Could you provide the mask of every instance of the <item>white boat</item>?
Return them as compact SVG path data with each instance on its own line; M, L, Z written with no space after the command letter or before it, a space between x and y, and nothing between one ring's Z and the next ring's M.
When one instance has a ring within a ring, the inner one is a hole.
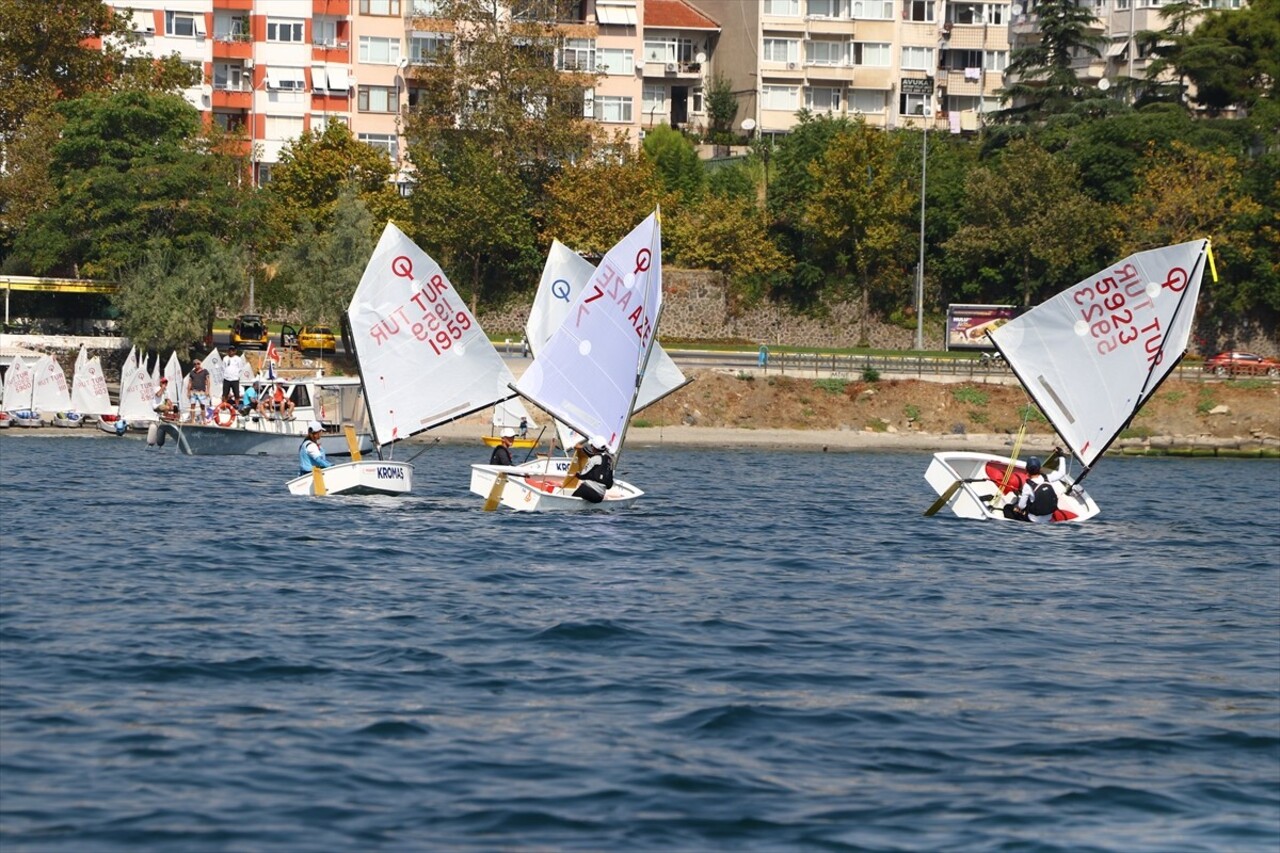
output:
M0 396L0 400L5 410L4 426L40 426L39 416L28 409L34 384L33 362L27 362L19 357L14 359L6 371ZM29 413L20 418L20 413Z
M56 414L70 409L70 397L64 371L56 359L50 355L41 355L31 364L16 358L7 370L4 386L4 400L13 426L26 427L38 427L53 423Z
M511 398L514 377L438 264L393 224L388 223L367 265L347 312L357 361L361 375L370 430L379 458L385 447ZM408 493L412 487L412 465L380 458L376 461L360 460L321 469L288 482L293 494Z
M534 329L528 334L535 360L514 387L522 396L554 417L565 447L583 435L601 435L616 463L646 375L646 368L655 344L662 303L661 231L659 214L656 210L606 254L598 267L591 269L585 285L574 295L567 275L552 280L552 295L566 304L552 308L561 315L549 337ZM485 498L486 511L501 505L517 511L571 511L628 506L644 494L639 488L617 479L599 504L572 496L575 483L545 472L545 466L560 464L553 460L528 466L473 465L469 491Z
M370 452L375 446L366 426L359 377L332 376L310 376L297 378L278 377L264 382L266 389L280 387L286 397L294 403L293 417L289 419L257 413L242 414L232 409L215 409L215 417L208 424L185 421L160 421L160 428L177 442L180 452L189 455L272 455L284 456L295 455L306 434L306 424L312 420L320 421L327 429L320 443L328 456L347 457L351 451L342 431L342 424L354 424L357 428L357 451ZM183 410L180 417L188 417L188 411Z
M1098 514L1098 507L1080 485L1102 455L1180 361L1186 350L1206 264L1216 279L1209 240L1197 240L1132 254L986 334L1083 470L1073 483L1066 478L1054 484L1061 510L1054 521L1083 521ZM1026 476L1022 462L995 455L947 452L936 454L924 477L939 496L926 515L947 507L963 518L1004 519L1004 505L1017 501L1018 493L1007 481Z

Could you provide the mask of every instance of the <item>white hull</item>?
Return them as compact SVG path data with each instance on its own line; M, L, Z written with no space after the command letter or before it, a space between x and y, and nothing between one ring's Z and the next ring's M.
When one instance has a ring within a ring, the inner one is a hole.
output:
M296 455L305 435L306 421L271 420L240 418L227 428L214 425L165 423L161 426L172 437L176 439L181 452L188 455ZM321 440L322 448L328 457L349 457L350 453L345 436L340 434L326 434ZM373 441L367 433L358 434L360 453L370 453L373 449Z
M958 480L960 484L954 491L946 505L958 518L1008 520L1003 513L1004 505L1018 501L1018 490L1006 490L996 502L991 500L1000 492L999 483L1010 462L1009 458L991 454L963 451L935 453L924 477L939 496L944 495ZM1098 506L1084 490L1067 491L1068 478L1052 484L1059 495L1059 509L1063 514L1070 513L1073 517L1061 519L1065 521L1084 521L1100 513ZM1018 483L1025 475L1025 464L1018 460L1014 467ZM1066 466L1066 459L1059 456L1058 467ZM994 470L996 480L990 479Z
M365 461L343 463L319 471L324 483L326 495L366 495L375 494L397 496L411 492L413 467L409 463L374 459ZM314 473L290 480L287 485L291 495L315 495Z
M20 410L9 412L13 426L24 427L40 427L44 425L38 413L31 410Z
M500 505L516 511L564 512L597 509L611 509L629 506L645 493L631 484L616 479L602 502L592 503L574 496L560 487L569 463L567 459L551 459L531 462L521 466L498 466L478 464L472 466L470 489L472 493L488 499L500 475L507 475L501 491Z
M51 424L56 427L69 428L79 428L85 422L83 416L76 413L68 413L56 413Z
M12 424L12 418L8 412L0 412L0 428L9 428Z
M124 431L121 427L121 419L115 415L100 415L97 420L97 427L104 432L114 435L122 435Z

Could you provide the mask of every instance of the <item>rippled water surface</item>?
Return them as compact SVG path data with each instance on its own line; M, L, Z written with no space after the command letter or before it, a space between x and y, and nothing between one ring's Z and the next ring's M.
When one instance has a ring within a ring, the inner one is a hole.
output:
M928 454L770 453L628 447L622 475L649 492L631 511L571 516L485 514L466 488L468 463L486 458L485 448L435 446L417 460L414 495L405 499L290 498L291 459L189 458L121 438L0 438L0 850L17 851L787 850L1268 851L1280 849L1280 465L1259 461L1106 459L1089 481L1104 514L1086 525L1051 527L920 517L934 497L922 479Z

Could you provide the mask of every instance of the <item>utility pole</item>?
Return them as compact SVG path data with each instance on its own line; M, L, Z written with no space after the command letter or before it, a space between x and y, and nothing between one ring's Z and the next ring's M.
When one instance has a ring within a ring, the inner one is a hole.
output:
M925 209L927 166L927 137L929 124L933 117L933 93L927 96L924 126L922 137L922 178L921 185L919 251L917 270L916 305L917 323L915 345L917 351L923 351L923 315L924 281L925 223Z

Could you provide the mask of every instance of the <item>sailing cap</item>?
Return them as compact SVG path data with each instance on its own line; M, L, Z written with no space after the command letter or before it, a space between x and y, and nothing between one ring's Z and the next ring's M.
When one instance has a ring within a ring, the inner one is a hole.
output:
M167 377L163 377L159 380L161 384L167 384L169 380L168 379Z
M500 434L502 438L515 438L515 430L512 428L503 428Z
M1042 463L1039 457L1032 456L1027 459L1026 468L1029 472L1035 472L1041 470Z
M323 432L323 427L320 422L312 420L308 424L308 432Z
M600 435L595 435L590 440L590 445L598 449L603 449L607 447L606 439Z

